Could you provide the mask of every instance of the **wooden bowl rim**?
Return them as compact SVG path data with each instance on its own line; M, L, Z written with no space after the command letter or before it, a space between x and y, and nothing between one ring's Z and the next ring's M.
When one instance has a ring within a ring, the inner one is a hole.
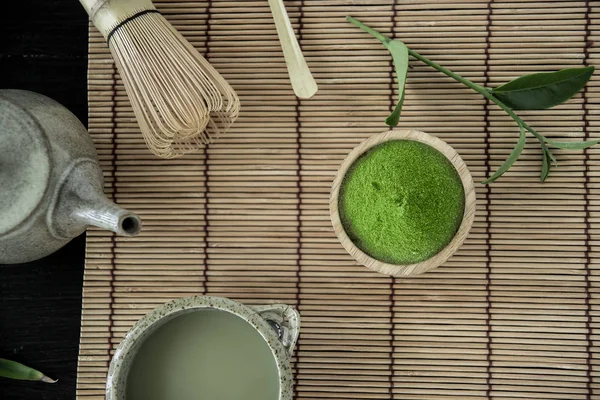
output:
M343 246L353 258L366 267L381 273L393 276L402 276L417 275L437 267L449 259L459 248L466 238L472 226L474 220L476 207L476 196L472 177L465 163L455 150L443 140L418 130L402 129L394 129L372 136L360 144L351 151L342 163L337 173L332 185L329 204L330 208L330 216L335 233ZM464 188L465 198L465 204L462 222L454 237L440 252L428 259L418 263L405 265L385 263L370 256L357 247L347 235L340 219L338 205L341 184L348 170L357 159L367 151L375 146L391 140L413 140L429 145L442 153L452 163L459 175Z

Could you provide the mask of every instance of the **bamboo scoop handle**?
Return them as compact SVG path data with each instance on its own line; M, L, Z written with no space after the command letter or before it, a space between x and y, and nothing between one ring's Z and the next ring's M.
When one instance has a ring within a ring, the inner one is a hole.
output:
M282 0L269 0L269 3L276 27L286 62L292 86L297 97L305 99L311 98L317 92L318 87L307 65L297 40L284 5Z

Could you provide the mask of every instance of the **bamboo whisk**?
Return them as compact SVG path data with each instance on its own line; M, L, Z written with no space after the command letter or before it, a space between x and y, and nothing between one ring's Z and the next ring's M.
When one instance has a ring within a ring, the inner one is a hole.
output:
M155 155L165 158L172 158L193 151L218 137L227 130L237 118L239 110L239 100L235 92L225 80L208 62L156 9L150 0L80 0L94 24L105 37L122 79L147 146Z

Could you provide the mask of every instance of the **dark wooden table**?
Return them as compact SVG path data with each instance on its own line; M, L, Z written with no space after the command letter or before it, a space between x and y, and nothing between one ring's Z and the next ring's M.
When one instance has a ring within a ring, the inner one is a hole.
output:
M82 280L85 242L83 236L76 239L57 253L37 262L16 266L0 266L0 357L19 361L41 370L60 381L53 386L34 382L16 382L0 378L0 400L35 399L69 400L75 398L76 371L80 326ZM86 70L87 58L87 15L77 0L18 0L3 8L0 27L0 88L26 89L44 94L62 103L87 124Z

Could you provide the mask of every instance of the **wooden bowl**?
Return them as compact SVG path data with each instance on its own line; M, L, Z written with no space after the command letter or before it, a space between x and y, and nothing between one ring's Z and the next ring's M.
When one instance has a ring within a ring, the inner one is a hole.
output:
M402 276L417 275L437 267L442 264L455 253L465 240L471 228L474 219L476 204L476 197L472 177L464 162L455 150L445 142L438 138L417 130L405 130L395 129L371 137L352 150L343 162L333 182L330 198L330 216L335 233L343 246L353 258L363 265L378 272L394 276ZM347 235L340 218L338 209L340 188L347 171L360 156L373 147L390 140L409 140L418 141L428 145L439 151L452 163L459 175L463 185L465 196L465 204L463 218L459 228L451 241L440 252L428 259L418 263L406 265L391 264L380 261L367 254L357 247Z

